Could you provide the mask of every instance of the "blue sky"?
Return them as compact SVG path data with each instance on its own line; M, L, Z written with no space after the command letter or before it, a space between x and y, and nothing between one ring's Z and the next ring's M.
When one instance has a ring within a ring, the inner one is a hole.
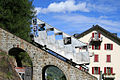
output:
M56 28L62 31L71 35L72 35L76 33L81 33L90 28L94 25L98 24L99 25L105 29L113 33L117 33L120 38L120 0L34 0L33 4L37 12L36 14L38 18L42 20Z

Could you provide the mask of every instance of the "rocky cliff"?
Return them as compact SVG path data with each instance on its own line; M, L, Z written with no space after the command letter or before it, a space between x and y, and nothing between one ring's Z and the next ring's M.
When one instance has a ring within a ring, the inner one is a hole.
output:
M14 64L14 58L5 54L4 52L0 52L0 80L20 80L20 79L17 73L14 68L15 67Z

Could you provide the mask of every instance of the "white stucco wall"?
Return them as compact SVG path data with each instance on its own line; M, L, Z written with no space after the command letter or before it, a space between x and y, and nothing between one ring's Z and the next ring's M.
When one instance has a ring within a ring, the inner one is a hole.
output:
M89 73L92 74L92 67L100 67L100 72L101 70L103 74L104 72L104 67L113 67L113 73L115 73L114 77L115 75L115 80L120 80L120 70L119 72L120 68L120 61L119 63L120 59L120 45L119 45L108 38L101 34L101 36L103 39L103 41L102 41L100 50L92 50L92 46L89 46L89 52L94 52L94 54L98 54L99 56L99 61L98 62L94 62L94 57L95 56L91 57L90 58ZM92 37L92 33L96 31L93 31L88 34L80 38L79 40L85 42L85 43L89 43L90 38ZM104 44L107 44L105 43L109 43L113 44L113 50L104 50ZM107 55L111 55L111 62L107 62L106 59L107 61L107 56L106 58ZM99 76L98 74L93 75L97 77L98 77L98 80L99 80Z

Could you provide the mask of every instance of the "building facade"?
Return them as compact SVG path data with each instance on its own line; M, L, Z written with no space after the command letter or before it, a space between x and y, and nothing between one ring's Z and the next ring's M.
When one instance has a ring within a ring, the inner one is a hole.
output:
M98 78L98 80L100 79L100 74L101 72L104 77L104 80L120 80L120 61L119 63L120 59L120 39L116 36L118 35L109 32L101 27L97 25L95 26L94 26L88 30L80 34L75 34L74 37L75 37L81 41L82 41L88 44L89 45L88 48L90 53L89 55L90 57L89 72L91 74ZM80 49L82 49L81 47Z

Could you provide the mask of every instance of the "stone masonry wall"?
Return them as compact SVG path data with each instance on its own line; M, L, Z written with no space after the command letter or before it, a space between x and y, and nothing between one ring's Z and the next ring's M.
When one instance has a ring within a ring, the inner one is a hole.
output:
M67 79L68 80L97 80L96 78L88 73L85 72L78 69L63 61L48 53L38 48L22 39L21 39L18 37L0 28L0 50L4 51L4 52L8 53L10 49L15 48L20 48L27 52L31 58L32 59L33 67L33 80L42 80L42 70L45 66L49 65L53 65L57 67L62 70L65 75Z

